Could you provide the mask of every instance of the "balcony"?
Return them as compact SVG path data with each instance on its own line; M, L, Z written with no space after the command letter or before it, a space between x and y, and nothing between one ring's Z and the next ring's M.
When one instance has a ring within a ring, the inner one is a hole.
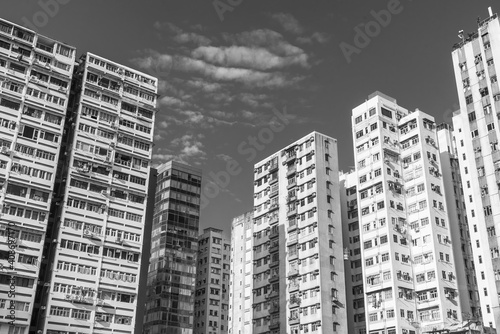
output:
M288 177L296 173L297 169L295 164L294 164L290 166L289 167L287 170L287 175L286 173L287 177Z
M297 315L296 317L289 317L289 324L292 325L296 325L300 323L300 319Z
M279 250L279 244L275 244L269 247L269 252L271 253L275 252Z
M279 204L277 203L272 204L269 208L269 212L273 211L279 208Z
M292 162L296 159L296 154L294 150L293 152L289 152L287 155L286 160L286 164L290 164Z
M270 167L269 168L269 172L272 172L278 169L279 167L278 163L277 162L275 163L271 163Z
M269 327L270 330L279 329L280 325L280 324L279 320L275 320L277 321L272 321L272 322Z
M293 207L295 208L291 209L287 212L287 216L289 217L294 216L297 214L297 207Z
M297 200L297 196L295 195L291 195L293 196L288 196L287 199L287 203L289 203L293 202Z
M269 309L269 313L271 313L271 314L279 312L279 305L276 304L276 305L273 304Z
M269 283L273 283L279 281L279 275L274 275L272 276L268 279Z
M276 229L272 229L269 235L270 240L271 239L274 238L279 237L279 230L275 228Z
M299 275L299 271L298 268L293 268L288 272L288 276L289 278L295 276Z
M269 179L269 185L271 185L277 182L278 182L278 177L274 177L273 179L272 177L270 181Z
M297 184L296 180L294 177L293 179L289 179L288 182L287 189L290 189L296 186Z
M291 308L295 307L300 306L301 302L301 299L295 296L292 296L289 301L289 308Z
M269 224L272 225L278 223L279 219L279 217L276 213L276 215L273 215L269 220Z
M293 292L299 289L299 284L297 283L290 283L289 286L289 292Z
M279 262L281 261L278 260L276 261L274 261L270 263L270 268L272 268L278 266L279 266Z
M277 187L272 187L275 188L271 190L269 195L270 197L274 197L274 196L278 195L279 191L279 188Z
M287 232L290 232L296 229L297 227L297 221L294 219L289 221L289 226L287 230Z
M278 297L279 297L279 292L275 290L271 291L267 296L266 294L266 299L272 299Z

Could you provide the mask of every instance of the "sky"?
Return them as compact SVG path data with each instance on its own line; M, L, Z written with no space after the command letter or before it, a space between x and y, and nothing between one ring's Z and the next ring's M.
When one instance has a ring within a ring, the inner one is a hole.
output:
M232 218L253 209L253 165L314 130L338 139L340 168L347 171L353 163L350 111L375 91L380 91L396 99L399 105L410 110L419 109L434 116L437 123L451 122L451 112L459 108L451 58L451 46L458 41L458 30L477 31L477 17L488 17L488 5L496 12L500 7L491 0L419 0L316 0L312 1L276 0L133 1L129 0L1 0L0 17L35 29L40 33L77 47L78 55L88 51L158 77L160 98L155 130L154 165L173 159L201 168L203 173L201 229L211 226L224 229L229 236ZM248 154L253 138L257 138L255 154Z

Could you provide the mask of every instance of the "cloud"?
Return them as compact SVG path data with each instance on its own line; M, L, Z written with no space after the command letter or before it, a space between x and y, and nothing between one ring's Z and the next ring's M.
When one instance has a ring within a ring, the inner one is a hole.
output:
M239 96L239 100L244 103L254 108L257 108L261 106L263 100L265 100L269 98L267 95L263 94L242 93L241 93Z
M191 43L197 45L208 45L212 43L211 39L200 34L192 32L187 32L178 27L172 23L168 22L160 22L158 21L154 23L154 26L157 30L165 32L172 37L173 41L178 42L176 43L182 44ZM197 29L197 26L193 26L192 29Z
M327 34L319 32L315 32L309 37L298 37L296 42L308 44L312 44L314 42L321 43L319 44L324 44L329 41L329 36L328 38Z
M221 160L226 162L235 161L235 159L230 156L226 154L217 154L216 157Z
M204 92L211 93L221 89L223 87L221 84L212 82L203 81L202 79L197 79L199 80L186 80L184 83L192 88L198 89Z
M281 69L288 66L297 65L305 68L309 67L308 62L308 56L303 52L290 55L284 57L270 53L267 49L260 47L232 46L228 47L200 46L192 52L192 57L196 59L201 59L209 63L226 67L234 67L252 69L262 71L277 69Z
M153 73L157 69L161 69L169 65L173 66L172 70L193 74L200 75L213 81L230 82L240 83L250 87L284 87L296 84L304 78L303 76L291 76L290 74L282 72L275 72L271 73L255 70L243 68L217 66L201 60L179 55L161 54L155 51L150 50L146 50L145 55L141 58L132 59L132 62L142 69Z
M158 104L161 106L165 106L172 107L174 106L178 107L182 107L187 105L187 103L175 97L169 96L163 96L158 102Z
M250 47L263 47L277 55L290 57L305 53L304 50L287 42L281 34L275 31L267 29L258 29L256 30L248 31L236 34L223 34L223 38L228 42L235 44L238 44Z
M286 13L275 13L277 14L272 14L271 17L281 25L285 31L295 34L300 34L304 32L304 28L300 25L297 19L290 14Z
M170 141L168 147L157 147L155 152L152 157L156 164L172 160L188 164L197 162L201 160L206 160L207 153L204 150L204 144L200 141L205 137L200 134L187 133Z

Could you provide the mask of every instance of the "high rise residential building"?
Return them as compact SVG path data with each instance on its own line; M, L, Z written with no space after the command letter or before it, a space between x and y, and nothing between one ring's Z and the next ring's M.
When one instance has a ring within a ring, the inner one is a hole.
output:
M252 334L252 323L253 309L252 310L253 297L252 287L253 279L253 211L235 217L232 222L231 233L230 279L229 294L229 327L228 334Z
M195 319L194 334L223 334L228 333L229 299L229 287L231 246L230 242L224 234L222 230L214 228L205 228L203 234L199 236L198 247L198 261L196 281L195 312Z
M44 255L49 261L46 273L41 273L38 292L41 306L33 323L36 330L44 334L109 333L110 329L122 333L133 333L137 303L138 284L146 209L147 181L149 177L156 103L157 79L94 54L86 53L80 59L75 71L62 146L62 153L56 183L56 192L48 227L48 238L44 247Z
M500 197L498 196L500 180L500 149L498 141L500 136L500 126L498 118L500 111L500 92L497 75L500 69L500 23L497 14L493 14L490 8L488 18L478 21L478 30L466 36L460 31L461 41L453 46L452 57L460 108L453 118L453 124L464 194L469 229L471 236L475 270L479 294L480 310L478 316L482 316L484 325L497 331L500 327L500 305L498 297L500 293L500 248L495 230L500 229L500 222L497 217L500 213Z
M344 258L346 301L348 332L350 334L365 334L366 332L364 287L363 283L364 279L361 255L360 236L357 197L357 175L354 170L347 173L340 173L339 177L340 187L340 195L342 218L342 232L344 248Z
M478 313L480 307L477 286L477 279L474 268L475 267L472 250L471 237L467 222L467 216L464 193L462 187L459 162L455 141L453 135L453 126L444 123L437 126L437 136L440 155L441 166L443 177L444 191L446 198L451 236L457 274L457 279L458 293L461 297L460 304L464 321L471 320L480 320Z
M46 237L54 186L56 180L57 162L61 157L60 150L75 56L75 48L66 44L44 36L13 23L0 19L0 223L0 333L28 334L32 314L37 315L35 293L40 273L44 271L47 263L43 258L43 249L47 246Z
M200 169L173 161L158 166L157 182L151 239L151 251L147 284L147 297L144 321L144 334L193 334L196 273L199 228L201 181L202 173Z
M253 334L265 333L347 333L346 298L345 293L343 247L340 206L337 143L335 139L313 132L258 163L254 167L254 176L253 285Z
M460 299L465 297L458 294L457 274L464 275L456 271L451 239L450 225L437 140L434 118L418 110L411 112L397 105L396 100L376 91L363 103L352 110L354 152L357 178L361 255L363 272L366 316L366 331L372 334L401 332L410 334L448 328L462 319Z

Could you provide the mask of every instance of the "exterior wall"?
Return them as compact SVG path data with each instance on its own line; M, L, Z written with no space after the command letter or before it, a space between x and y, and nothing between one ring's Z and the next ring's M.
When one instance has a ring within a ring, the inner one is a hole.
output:
M223 235L223 231L213 228L207 228L199 238L198 264L197 269L195 307L195 323L194 334L221 334L228 333L229 293L228 292L230 265L230 241Z
M233 219L231 231L230 289L230 298L229 307L230 311L229 320L229 334L252 334L252 312L253 296L252 292L253 274L253 212L249 212Z
M482 317L485 326L497 330L500 326L500 306L498 298L500 291L500 254L496 230L499 229L500 201L498 194L498 185L500 178L500 153L498 142L500 125L497 116L500 111L500 92L497 79L500 60L500 25L498 16L495 14L478 24L478 31L454 46L452 57L460 108L453 118L454 135L456 139L462 181L470 233L481 308L480 313L475 317Z
M193 333L196 272L198 246L201 182L201 170L172 161L158 167L158 173L151 239L151 252L147 284L148 288L144 324L144 334L186 334Z
M131 333L134 327L146 206L147 181L149 177L153 135L157 79L88 52L82 56L74 74L74 84L72 88L73 103L69 106L66 131L68 135L64 144L65 158L60 164L61 175L56 202L53 210L55 219L51 231L52 242L48 245L47 257L52 263L45 279L44 312L39 312L39 324L44 334L65 333L105 333L110 326L124 333ZM134 97L129 91L141 94Z
M474 265L471 241L467 220L465 201L460 174L459 161L456 151L456 147L452 132L452 127L446 124L442 124L438 126L438 140L440 152L443 177L444 189L446 196L453 251L456 260L455 265L457 276L457 280L458 292L460 296L461 307L464 320L477 319L478 311L480 307L477 286L477 280L474 269Z
M376 92L364 103L353 110L354 149L358 187L358 199L361 237L367 329L371 333L392 332L400 328L410 333L445 328L461 320L462 316L457 288L455 263L451 242L450 224L447 214L447 207L437 145L436 131L433 118L419 110L409 113L398 105L395 100L380 93Z
M46 312L37 310L40 306L40 295L35 295L38 284L46 285L37 278L46 272L47 262L45 258L46 249L50 243L51 218L49 213L53 197L57 171L57 163L62 156L60 151L75 57L75 49L63 43L38 34L25 28L4 20L0 21L0 199L0 293L3 297L0 301L0 333L12 332L23 334L28 333L31 317ZM8 324L12 319L14 327Z
M361 253L358 206L357 201L357 175L353 172L344 174L340 173L340 196L342 215L342 232L344 249L346 304L348 324L349 326L348 330L349 334L366 334L366 329L364 290L363 283L364 279L362 270L361 259Z
M300 330L321 333L347 333L346 304L343 255L339 193L337 146L335 139L314 132L255 165L254 184L254 225L253 320L253 333L289 333L298 334Z

